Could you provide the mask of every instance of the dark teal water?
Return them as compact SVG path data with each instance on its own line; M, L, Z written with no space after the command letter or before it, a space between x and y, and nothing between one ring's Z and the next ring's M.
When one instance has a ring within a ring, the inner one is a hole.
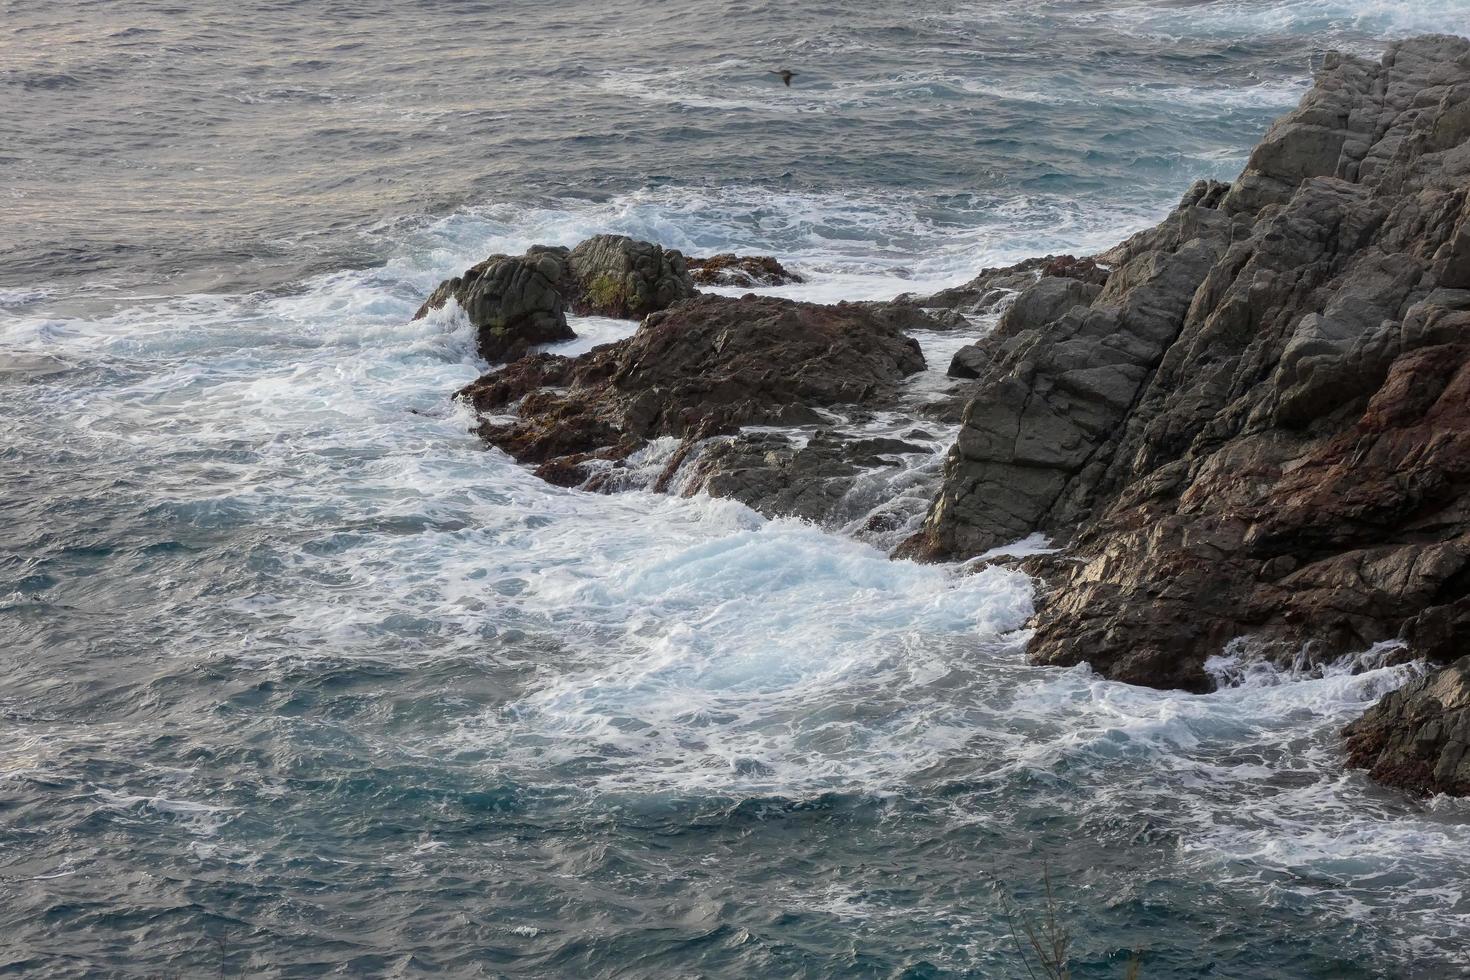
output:
M462 319L407 319L433 283L489 252L617 230L690 250L770 251L811 277L787 294L826 299L874 297L961 281L981 266L1038 252L1100 248L1157 219L1197 176L1233 177L1270 120L1295 104L1327 47L1377 53L1387 38L1470 23L1466 3L1284 2L766 3L41 3L0 1L0 973L21 976L1025 977L1009 931L1051 878L1081 978L1119 977L1136 950L1151 978L1461 977L1470 918L1470 813L1462 802L1409 802L1343 770L1335 730L1414 669L1377 667L1374 652L1318 676L1245 669L1221 650L1222 691L1203 697L1140 690L1022 662L1031 583L1015 573L901 564L859 540L704 499L590 495L549 487L475 443L446 395L482 370ZM630 326L585 320L581 346ZM783 65L801 72L790 91L763 72ZM942 370L945 338L927 337L930 360Z

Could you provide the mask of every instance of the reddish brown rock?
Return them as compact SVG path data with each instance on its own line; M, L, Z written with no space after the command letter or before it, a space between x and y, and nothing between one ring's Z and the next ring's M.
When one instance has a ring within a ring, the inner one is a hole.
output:
M1234 185L1199 183L1165 222L1096 258L1111 270L1095 296L1076 262L1042 263L993 336L967 350L962 369L978 383L925 528L903 550L922 557L969 557L1041 529L1069 545L1042 568L1045 588L1028 650L1040 664L1089 664L1110 678L1201 691L1211 685L1203 662L1233 640L1265 657L1321 661L1386 640L1406 641L1412 655L1445 659L1470 649L1470 295L1466 243L1470 238L1470 41L1434 36L1393 45L1381 62L1333 56L1301 108L1274 126ZM1051 274L1065 269L1082 274L1072 286Z
M1050 259L1042 266L1041 275L1045 277L1072 279L1092 285L1101 286L1106 284L1110 271L1091 257L1078 257L1070 255L1062 255Z
M700 285L737 286L741 287L762 286L775 286L805 282L804 278L788 270L772 256L740 256L733 253L722 253L708 258L694 258L688 260L688 266L693 282Z
M595 463L621 461L656 437L674 437L691 443L752 425L819 424L823 419L816 407L875 404L892 397L900 380L925 366L916 342L857 305L822 306L764 297L701 296L646 318L632 338L597 348L577 358L534 355L483 377L458 393L484 416L479 430L483 437L520 461L542 464L538 472L555 482L574 486L596 475Z

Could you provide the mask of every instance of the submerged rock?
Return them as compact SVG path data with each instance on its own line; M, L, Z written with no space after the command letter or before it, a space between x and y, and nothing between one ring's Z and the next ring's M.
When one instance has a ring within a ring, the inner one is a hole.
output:
M1029 651L1037 663L1088 664L1109 677L1153 686L1208 689L1203 660L1241 637L1263 656L1326 658L1398 637L1429 658L1459 655L1470 643L1470 111L1470 40L1432 36L1394 44L1380 62L1332 55L1301 107L1274 126L1234 185L1199 182L1164 222L1098 257L1099 273L1055 277L1056 260L988 271L968 286L923 299L924 304L998 308L997 289L1018 291L997 332L957 357L955 371L979 381L924 528L900 552L928 558L965 558L1040 530L1071 543L1067 555L1050 562Z
M1361 718L1343 731L1350 765L1369 770L1372 779L1422 795L1437 794L1470 795L1470 655L1387 695Z
M751 426L821 425L828 419L819 409L835 406L873 406L891 401L901 380L925 367L917 343L856 305L823 306L749 295L738 299L706 294L646 318L633 336L572 359L539 353L481 378L458 393L485 416L479 429L482 436L520 461L539 464L538 474L563 485L587 485L590 490L620 488L614 466L663 436L681 441L656 481L663 490L703 441ZM726 471L707 459L692 491ZM748 452L728 468L749 469ZM735 483L728 483L727 495L746 498ZM765 489L751 489L750 499L769 497ZM494 415L511 409L514 416Z
M479 354L489 362L515 360L532 346L576 339L566 320L566 248L534 247L521 257L493 255L438 286L413 317L418 320L452 300L462 307L476 331Z
M740 256L733 253L723 253L707 258L688 259L687 263L693 282L700 285L737 286L741 287L764 286L775 286L805 282L803 277L786 269L778 260L769 256Z

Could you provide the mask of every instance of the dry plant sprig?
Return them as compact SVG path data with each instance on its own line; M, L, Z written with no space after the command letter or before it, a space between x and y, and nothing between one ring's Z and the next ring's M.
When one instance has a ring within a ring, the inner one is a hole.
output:
M1014 907L1008 898L1002 898L1008 928L1019 957L1030 980L1071 980L1070 948L1073 937L1059 913L1048 864L1043 861L1044 910L1039 917ZM1138 950L1130 954L1124 980L1140 980L1142 973L1142 957ZM1019 917L1020 931L1016 924Z

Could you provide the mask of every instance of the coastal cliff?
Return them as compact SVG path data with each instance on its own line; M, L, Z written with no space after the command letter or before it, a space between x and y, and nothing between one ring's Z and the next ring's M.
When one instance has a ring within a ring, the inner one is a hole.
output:
M981 378L922 532L904 545L906 554L960 559L1041 529L1067 547L1055 560L1031 563L1046 583L1029 655L1040 664L1088 663L1108 677L1152 686L1208 689L1205 660L1233 641L1263 657L1318 661L1385 641L1400 641L1415 655L1441 661L1462 652L1470 638L1470 107L1470 41L1431 36L1393 45L1379 62L1332 55L1300 107L1273 126L1234 185L1198 184L1163 223L1097 258L1112 274L1095 295L1073 289L1064 311L1007 324L964 357ZM1016 300L1018 310L1058 285L1044 277Z

